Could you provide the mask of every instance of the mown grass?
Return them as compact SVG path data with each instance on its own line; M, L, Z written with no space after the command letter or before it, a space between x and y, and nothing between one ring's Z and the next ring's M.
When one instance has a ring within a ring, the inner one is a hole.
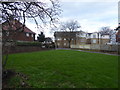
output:
M27 80L26 81L29 86L36 88L117 88L118 86L118 58L117 56L107 55L95 53L90 53L77 51L69 50L53 50L49 51L35 52L29 53L11 54L7 63L7 69L12 69L16 71L24 74L28 76L29 79ZM9 82L15 86L15 79L13 82ZM19 87L18 85L17 83L17 87Z

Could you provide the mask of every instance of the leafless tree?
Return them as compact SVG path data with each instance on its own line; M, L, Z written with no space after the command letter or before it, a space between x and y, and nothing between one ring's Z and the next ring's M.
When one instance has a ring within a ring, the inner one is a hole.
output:
M100 32L101 35L108 34L110 33L110 27L101 27Z
M99 35L100 33L100 38L103 38L102 37L103 35L108 34L109 34L109 29L111 28L107 27L101 27L99 32L98 37L99 39ZM102 39L101 39L100 40L100 44L102 44ZM99 40L98 39L98 41L99 41Z
M8 58L8 52L11 46L11 43L9 42L10 43L9 48L4 47L9 45L6 45L7 41L8 42L10 38L14 37L16 32L20 32L24 30L25 25L26 21L26 19L33 19L37 26L38 25L42 23L47 24L47 23L52 24L53 24L59 20L58 17L59 19L59 14L61 13L60 4L58 0L49 0L49 2L45 2L41 1L37 2L1 2L0 5L0 9L2 12L1 14L0 12L0 17L2 17L2 21L1 19L0 23L6 22L4 21L7 21L7 26L9 26L9 29L8 29L10 32L14 30L12 30L13 23L11 23L11 20L15 20L15 19L19 21L21 20L23 21L20 27L16 26L14 27L17 29L13 31L15 31L11 36L7 36L7 33L2 32L4 37L2 40L3 54L6 54L4 55L3 56L3 61L2 59L3 64L3 68L4 68L7 62Z
M72 39L76 37L76 33L75 35L76 31L80 31L77 29L81 27L78 22L79 21L74 20L70 20L66 22L62 22L62 23L59 28L60 29L54 34L56 34L55 36L57 37L58 34L62 37L65 37L68 42L69 46L68 44L69 49L71 44ZM57 33L59 30L59 33L57 34Z
M109 38L111 42L111 39L115 37L115 35L116 31L112 29L109 28L111 27L101 27L100 31L99 32L101 37L104 35L109 35Z

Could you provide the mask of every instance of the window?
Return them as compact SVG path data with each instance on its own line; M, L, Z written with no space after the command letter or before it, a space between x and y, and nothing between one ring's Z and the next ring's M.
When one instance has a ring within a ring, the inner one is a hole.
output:
M79 34L76 34L76 37L79 37Z
M56 39L59 40L61 40L61 38Z
M31 34L31 37L33 37L33 34Z
M58 46L60 46L60 43L58 43Z
M64 46L66 46L66 43L64 43Z
M93 40L93 43L96 43L96 40Z
M76 35L79 36L79 34Z
M66 38L63 39L66 40Z
M93 35L93 38L96 38L96 35Z
M26 36L29 37L29 33L26 33Z

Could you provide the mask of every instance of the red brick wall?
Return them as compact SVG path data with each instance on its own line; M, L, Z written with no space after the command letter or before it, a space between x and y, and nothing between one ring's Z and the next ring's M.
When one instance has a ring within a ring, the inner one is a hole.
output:
M3 39L6 38L12 39L12 40L25 41L35 41L35 34L33 34L33 38L31 34L29 34L29 37L25 35L27 34L24 32L15 32L11 31L13 32L9 32L9 36L4 35L6 36L3 35Z
M10 48L8 53L10 54L14 53L18 53L31 52L39 51L50 50L54 50L54 48L42 48L39 46L14 46L16 47L12 47Z
M23 32L19 32L19 34L18 32L15 38L15 40L26 41L34 41L35 39L35 33L32 38L31 34L30 33L28 38L26 35L27 34Z

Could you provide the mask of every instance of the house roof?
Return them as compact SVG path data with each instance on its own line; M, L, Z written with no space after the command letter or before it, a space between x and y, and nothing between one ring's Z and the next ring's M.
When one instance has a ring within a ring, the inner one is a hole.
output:
M35 34L35 32L31 31L29 28L25 27L24 30L24 32L32 33Z
M104 35L111 35L107 33L105 34L101 34Z
M88 33L86 34L91 35L93 33Z
M85 32L81 30L82 31L57 31L53 33L56 34L66 34L69 33L67 34L71 33L75 33L73 34L80 33L85 33Z
M119 30L120 26L119 26L115 29L118 30Z
M23 28L24 30L22 31L25 32L34 34L36 33L32 31L27 27L25 26L23 27L23 24L19 21L15 19L15 20L10 21L10 23L7 22L7 21L3 23L2 24L2 30L8 30L9 28L9 23L11 26L13 31L14 30L19 30Z

